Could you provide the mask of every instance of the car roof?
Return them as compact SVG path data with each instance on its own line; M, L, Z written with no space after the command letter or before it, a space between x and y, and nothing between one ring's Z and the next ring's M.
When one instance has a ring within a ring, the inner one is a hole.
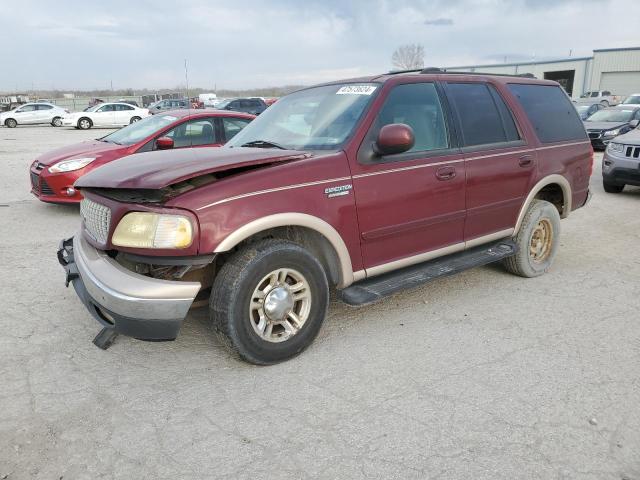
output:
M607 108L610 110L636 110L640 109L640 105L636 104L620 104L613 107Z

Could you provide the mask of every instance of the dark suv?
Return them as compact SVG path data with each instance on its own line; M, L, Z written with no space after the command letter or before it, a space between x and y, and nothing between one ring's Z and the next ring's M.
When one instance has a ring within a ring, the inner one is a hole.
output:
M85 197L81 205L82 228L75 237L63 241L57 255L79 297L103 329L93 342L105 349L119 332L140 339L174 339L193 302L208 301L211 322L226 344L248 362L272 364L296 356L314 340L326 316L331 288L337 289L338 297L350 305L365 305L404 289L476 266L501 261L507 270L522 277L537 277L550 269L560 244L560 221L588 201L594 153L580 118L563 89L556 82L518 77L426 71L373 76L310 87L283 97L238 134L224 147L161 151L131 155L88 173L75 183Z
M220 103L215 106L216 109L236 111L247 113L254 115L258 115L265 111L269 106L260 98L235 98L233 99L228 99Z

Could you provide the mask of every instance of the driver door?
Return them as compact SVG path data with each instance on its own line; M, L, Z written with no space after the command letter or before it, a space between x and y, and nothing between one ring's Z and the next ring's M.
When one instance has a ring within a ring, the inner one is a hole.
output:
M36 105L25 105L16 110L15 114L15 118L18 124L32 124L36 123Z
M389 92L358 152L357 161L352 163L353 185L356 201L364 264L368 275L377 274L396 268L462 249L463 245L465 214L465 167L463 155L453 142L440 89L432 82L398 84ZM380 156L374 153L373 145L382 126L395 123L410 125L416 138L413 148L404 153Z
M105 104L98 108L92 117L92 121L95 126L112 126L115 122L115 105L111 104Z

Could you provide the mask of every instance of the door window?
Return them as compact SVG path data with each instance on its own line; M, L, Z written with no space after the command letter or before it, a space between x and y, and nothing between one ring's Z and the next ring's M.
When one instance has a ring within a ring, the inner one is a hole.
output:
M414 146L407 152L427 151L445 149L449 147L447 129L439 96L434 83L414 83L396 86L389 94L377 117L376 124L376 134L385 125L396 123L406 124L413 129L415 140Z
M38 110L49 110L53 108L51 105L47 105L41 104L43 105L37 105L36 108Z
M484 83L448 83L448 91L457 112L462 131L463 142L464 146L475 146L516 141L520 138L511 113L506 105L497 92Z
M135 109L131 106L122 104L117 104L119 105L115 105L117 111L125 111L131 110Z
M227 142L234 137L238 133L251 121L247 119L235 118L224 118L222 119L225 138Z
M115 105L110 104L108 105L104 105L97 110L97 112L110 112L115 111Z
M182 123L162 136L168 136L174 140L174 148L214 144L218 143L222 143L216 138L214 122L214 118L197 119Z
M24 105L24 106L17 110L16 109L16 113L21 113L34 111L36 110L36 106L34 105Z

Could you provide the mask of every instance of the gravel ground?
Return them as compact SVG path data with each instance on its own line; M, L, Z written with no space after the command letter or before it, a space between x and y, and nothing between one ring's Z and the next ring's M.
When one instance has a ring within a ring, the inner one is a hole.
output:
M71 290L66 288L54 254L59 240L74 233L78 226L78 208L43 204L29 194L28 166L39 152L97 136L99 132L36 127L0 128L0 262L5 273L0 281L0 422L0 479L204 479L214 478L425 479L640 479L640 215L640 188L628 188L620 196L602 192L599 156L592 181L593 198L590 204L562 222L561 248L550 274L530 281L512 276L495 266L480 268L398 295L372 306L356 310L334 302L320 336L306 353L284 364L261 368L242 363L228 355L210 334L206 311L193 311L176 342L148 343L122 337L106 352L90 343L99 329Z

